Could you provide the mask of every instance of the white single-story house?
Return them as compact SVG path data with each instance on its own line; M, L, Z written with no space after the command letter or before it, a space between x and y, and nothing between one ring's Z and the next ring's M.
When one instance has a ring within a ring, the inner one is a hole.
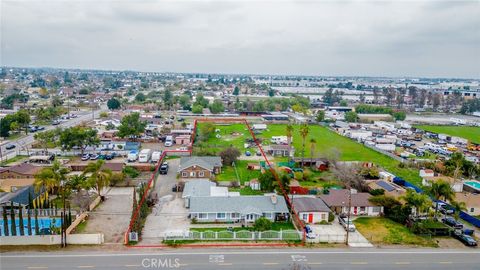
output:
M323 222L321 221L328 222L329 214L331 212L330 208L326 205L324 201L318 198L310 197L295 197L291 200L295 210L298 214L301 220L307 223L313 224Z

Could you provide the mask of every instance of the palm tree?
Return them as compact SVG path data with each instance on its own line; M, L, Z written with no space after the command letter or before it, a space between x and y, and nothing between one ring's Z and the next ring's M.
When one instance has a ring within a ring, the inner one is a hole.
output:
M289 124L286 126L286 130L287 142L288 146L290 147L292 136L294 129L293 125Z
M91 185L96 191L98 195L99 196L100 196L102 200L104 200L103 196L101 194L102 190L109 185L112 174L111 170L109 169L103 168L104 162L104 160L98 160L95 162L90 162L86 167L84 171L84 174L90 173L91 174L88 178L88 180Z
M451 201L450 200L450 204L453 208L455 212L454 211L454 216L455 220L458 220L460 217L460 213L461 211L465 211L467 209L466 206L465 202Z
M62 182L66 180L69 172L67 168L61 166L61 165L58 161L54 161L52 167L47 167L43 168L40 172L35 175L35 179L34 186L37 191L53 191L55 188L60 186Z
M443 180L439 180L431 183L431 186L426 189L427 194L434 198L437 201L443 199L443 201L453 201L454 196L454 192L452 188L449 183ZM435 217L437 216L438 208L438 203L436 202L435 209Z
M305 145L306 137L308 136L309 132L309 128L308 124L302 124L302 126L300 128L300 134L302 137L302 168L304 165L305 149Z
M315 138L311 138L309 142L310 144L310 155L311 160L310 162L312 168L313 165L313 157L315 152L316 146L317 141L316 140Z
M410 207L414 210L415 216L419 215L418 214L423 212L428 209L431 204L431 201L427 194L417 193L416 191L409 189L406 194L406 195L402 197L405 201L406 205Z

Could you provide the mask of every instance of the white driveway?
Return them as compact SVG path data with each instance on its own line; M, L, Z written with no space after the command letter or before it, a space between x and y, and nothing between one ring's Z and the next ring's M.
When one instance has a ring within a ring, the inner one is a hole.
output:
M346 239L347 233L343 227L339 222L337 216L330 225L310 225L312 229L316 236L316 239L309 239L308 242L321 243L345 243ZM349 238L348 245L354 247L373 247L373 245L369 243L367 239L357 231L349 233Z

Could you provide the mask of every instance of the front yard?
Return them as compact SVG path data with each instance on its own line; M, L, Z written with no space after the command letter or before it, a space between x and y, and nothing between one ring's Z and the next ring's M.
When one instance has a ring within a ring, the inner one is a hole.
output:
M354 223L358 231L368 240L373 244L384 245L405 245L429 247L437 247L437 243L430 238L416 235L404 226L389 219L380 217L373 218L367 217L360 217L354 220Z

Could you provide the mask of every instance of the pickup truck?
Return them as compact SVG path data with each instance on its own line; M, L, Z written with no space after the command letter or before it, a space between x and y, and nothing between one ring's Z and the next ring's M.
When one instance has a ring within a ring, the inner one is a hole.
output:
M356 229L356 228L351 219L349 221L348 218L346 216L342 215L341 214L338 218L339 222L344 228L346 230L350 232L354 232ZM347 221L348 219L348 223Z

